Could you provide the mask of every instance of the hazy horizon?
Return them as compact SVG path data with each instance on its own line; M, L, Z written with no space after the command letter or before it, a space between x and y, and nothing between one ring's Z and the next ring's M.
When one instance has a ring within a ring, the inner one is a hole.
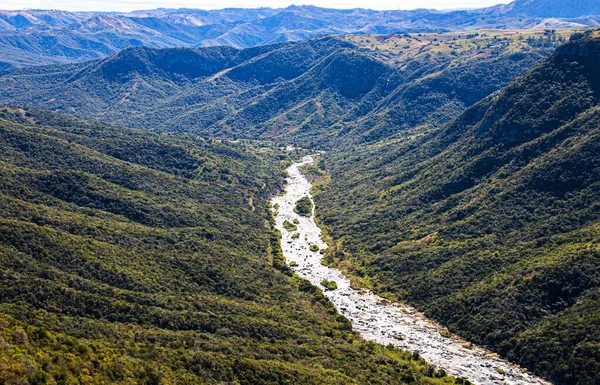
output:
M389 6L390 2L385 0L310 0L302 2L282 0L232 0L218 1L212 0L200 2L191 0L179 0L166 3L162 1L154 0L112 0L100 1L94 0L68 1L54 0L5 0L0 6L0 10L25 10L30 9L76 11L128 12L138 10L147 10L159 8L185 8L211 10L229 8L259 8L263 7L276 8L283 8L293 5L310 5L327 8L347 9L356 8L361 8L377 10L389 10L426 8L431 9L446 10L472 8L480 8L500 4L506 4L513 0L433 0L425 2L417 0L400 0L395 2L395 6Z

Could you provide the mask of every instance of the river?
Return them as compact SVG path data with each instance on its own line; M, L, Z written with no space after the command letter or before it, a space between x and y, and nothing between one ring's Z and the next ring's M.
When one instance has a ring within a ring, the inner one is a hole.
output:
M350 320L354 328L363 338L385 345L390 343L402 349L418 353L430 363L443 369L451 375L465 378L475 384L486 385L496 384L515 385L537 384L550 385L550 383L532 375L525 370L504 360L487 350L476 346L469 346L468 342L454 335L448 336L444 328L427 318L415 309L404 304L390 302L365 289L357 290L351 288L351 283L339 270L330 268L320 263L322 256L318 251L314 252L310 251L310 245L317 245L320 249L327 248L326 243L322 240L320 228L316 224L312 215L311 218L300 216L293 211L296 201L305 196L310 196L311 184L298 169L306 164L312 164L313 160L312 156L306 156L301 163L294 163L287 170L289 175L284 195L277 196L272 199L273 206L277 206L276 225L282 234L282 248L288 264L295 261L294 272L324 290L325 295L331 300L341 314ZM285 220L292 222L297 219L297 231L289 232L282 227ZM335 281L339 287L335 290L326 290L321 284L322 280ZM294 233L300 234L296 239L291 238Z

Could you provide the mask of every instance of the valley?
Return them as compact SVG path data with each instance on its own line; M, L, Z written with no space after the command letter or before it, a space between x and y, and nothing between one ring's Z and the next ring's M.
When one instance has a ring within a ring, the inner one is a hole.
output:
M106 384L233 383L246 384L388 384L400 379L423 385L454 384L454 378L435 372L427 362L399 349L391 349L362 339L319 289L292 273L281 260L279 239L267 207L269 196L282 188L281 160L288 158L269 146L249 143L224 143L183 134L158 134L82 120L49 112L1 107L0 112L0 364L0 382L7 384L71 383Z
M0 11L0 385L600 385L600 28L600 2L592 0L519 0L483 8L453 9L372 10L290 5L284 8L175 9L83 11L29 9Z
M482 100L439 129L426 134L327 152L308 173L315 178L315 198L319 222L335 242L325 258L327 264L340 268L353 279L383 296L409 303L470 341L483 345L557 383L589 384L598 382L596 353L600 338L596 325L599 318L598 281L599 251L598 171L600 63L600 33L591 31L574 38L541 63L503 89Z

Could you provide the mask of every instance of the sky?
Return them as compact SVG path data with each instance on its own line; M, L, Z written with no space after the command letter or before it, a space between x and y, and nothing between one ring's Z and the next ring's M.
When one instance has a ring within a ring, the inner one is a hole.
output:
M247 8L266 7L279 8L291 5L313 5L332 8L366 8L384 10L409 9L422 8L447 9L479 8L496 4L511 2L509 0L381 0L175 0L171 1L157 0L0 0L0 9L23 9L27 8L42 9L58 9L72 11L117 11L121 12L144 9L152 9L161 7L168 8L181 8L218 9L230 7L240 7Z

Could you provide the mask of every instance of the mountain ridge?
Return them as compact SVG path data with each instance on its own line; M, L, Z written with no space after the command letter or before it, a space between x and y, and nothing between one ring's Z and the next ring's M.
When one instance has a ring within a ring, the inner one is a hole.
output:
M526 39L518 33L507 32L499 35L476 34L380 35L356 35L343 38L330 37L242 49L224 47L164 49L130 48L108 58L85 63L9 70L0 73L1 103L47 109L143 128L171 131L186 131L226 138L256 138L292 141L302 146L320 144L325 147L337 142L364 142L395 135L418 126L441 124L463 109L498 89L542 59L565 36L548 33L535 33ZM166 58L175 58L180 65L166 64Z
M538 17L578 17L586 15L596 15L600 14L600 5L596 2L584 0L572 0L568 2L557 0L517 0L505 6L508 14L533 16Z
M517 2L510 6L501 6L463 11L444 12L420 9L407 11L376 11L358 8L347 10L321 8L313 6L291 6L286 8L228 9L206 11L194 9L161 9L126 13L110 12L75 12L34 10L0 11L0 51L4 57L0 66L6 68L45 64L77 62L95 59L111 55L124 48L143 45L156 48L227 45L238 48L314 38L324 35L335 34L361 33L365 34L446 31L454 30L538 28L581 27L599 25L600 19L583 13L566 19L556 15L545 16L525 15L522 7ZM571 7L573 13L595 8Z

